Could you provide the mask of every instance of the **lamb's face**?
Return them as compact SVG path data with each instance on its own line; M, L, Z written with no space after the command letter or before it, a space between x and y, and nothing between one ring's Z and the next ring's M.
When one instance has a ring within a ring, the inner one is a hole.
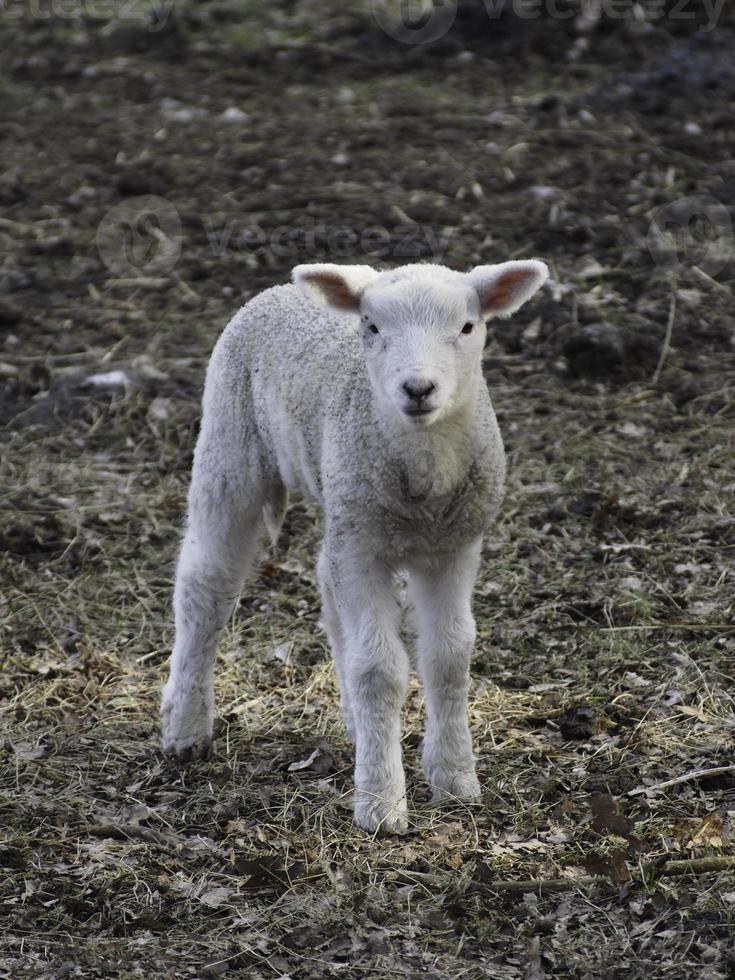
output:
M531 260L479 266L465 275L434 264L415 264L380 273L367 266L299 265L293 271L294 282L318 301L340 311L359 315L361 337L376 407L408 427L426 427L471 404L475 396L486 332L485 321L494 316L506 316L518 309L544 282L549 272L543 262Z
M427 275L385 283L380 278L364 292L360 305L360 331L369 375L376 402L386 414L391 414L407 427L427 427L451 413L475 395L486 331L477 294L459 273L454 281L437 282Z

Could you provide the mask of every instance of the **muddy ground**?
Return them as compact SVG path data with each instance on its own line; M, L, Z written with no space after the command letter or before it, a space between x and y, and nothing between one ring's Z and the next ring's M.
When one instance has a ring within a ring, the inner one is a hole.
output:
M637 15L580 20L574 3L558 5L572 19L490 17L482 4L462 3L447 34L419 46L396 41L389 11L336 4L212 2L162 8L72 3L0 9L0 414L3 430L0 536L0 975L11 977L544 977L735 977L733 612L735 360L733 310L735 22L727 8L711 31L696 3L697 22L669 15L646 24ZM495 326L485 365L511 461L507 504L487 546L475 603L479 629L470 707L485 795L480 803L433 811L417 765L423 702L415 684L408 700L404 740L413 828L405 838L372 839L350 825L350 760L319 614L313 566L319 519L304 501L293 501L281 541L249 584L221 643L218 680L220 733L212 759L181 770L157 750L157 703L171 642L170 592L206 359L219 330L242 302L304 260L398 263L431 258L456 267L536 254L550 262L554 281L512 321Z

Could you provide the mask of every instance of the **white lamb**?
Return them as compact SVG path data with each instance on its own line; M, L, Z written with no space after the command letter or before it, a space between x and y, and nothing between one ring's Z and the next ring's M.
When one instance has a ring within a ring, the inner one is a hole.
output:
M206 754L213 736L213 666L217 640L255 558L264 525L275 538L285 512L288 489L299 489L324 508L326 530L318 566L324 619L339 679L342 714L355 748L355 820L363 829L399 832L407 828L406 791L400 744L400 717L409 675L409 659L401 641L395 572L405 572L418 635L417 661L425 692L427 717L422 766L436 798L475 797L480 793L467 717L469 666L475 635L470 598L480 558L482 535L501 505L506 464L501 437L480 367L488 318L514 312L542 285L548 274L544 263L531 260L480 266L465 275L433 264L413 264L380 273L367 266L301 265L293 270L294 283L265 290L238 312L219 339L209 364L189 498L188 524L179 561L175 593L176 641L162 701L163 748L184 760Z

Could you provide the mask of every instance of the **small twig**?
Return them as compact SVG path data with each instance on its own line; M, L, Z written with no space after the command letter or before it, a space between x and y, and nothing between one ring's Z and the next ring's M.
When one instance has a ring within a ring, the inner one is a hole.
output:
M733 294L731 289L708 274L698 266L693 266L692 270L700 279L703 282L710 286L714 287L729 299L732 300Z
M135 839L158 846L172 853L177 853L186 843L182 840L168 836L152 829L133 825L99 824L101 825L89 825L84 828L84 833L97 837L130 842Z
M656 396L656 392L652 388L647 388L621 399L620 405L636 404L650 399Z
M628 792L627 796L634 796L646 793L659 791L670 787L699 779L726 773L735 772L735 765L728 765L713 768L693 770L687 773L652 786L642 787L637 788Z
M118 288L125 288L144 289L154 291L159 291L169 287L174 283L171 278L164 277L140 276L141 277L117 278L110 278L105 281L105 288L109 289Z
M653 863L645 867L646 875L650 877L675 877L690 874L698 874L735 869L735 856L717 857L670 861L662 865L658 870Z
M299 53L318 54L360 64L372 66L373 62L367 57L358 53L327 44L314 42L284 41L271 46L271 52L286 51L294 51Z
M429 885L437 885L441 884L443 879L441 875L410 870L385 868L385 870L394 875L396 880L403 883L412 884L419 883Z
M547 892L558 892L587 887L594 884L606 883L609 879L601 876L584 875L575 877L552 879L504 880L495 880L484 883L474 883L471 890L482 893L497 892L521 893L542 891Z
M699 624L677 623L655 623L651 624L646 624L630 625L611 627L600 627L598 632L612 632L633 631L656 630L672 630L691 631L695 632L702 631L735 631L735 626L730 624L707 624L703 623Z
M473 882L468 891L481 894L498 893L561 892L598 885L612 884L621 885L636 881L667 877L677 877L721 871L735 870L735 856L694 859L674 860L659 859L642 866L639 879L633 876L626 882L615 882L602 875L581 875L565 878L516 880L512 879L499 879L486 882ZM393 870L394 880L407 884L421 885L425 887L444 888L448 883L446 878L437 874L400 870Z
M94 360L93 352L89 350L79 352L57 353L49 351L36 355L12 355L12 361L16 364L32 364L49 361L67 361Z
M0 217L0 229L9 231L13 231L22 234L34 233L35 231L33 225L21 223L7 218Z
M682 861L669 861L658 868L652 863L645 866L644 871L648 877L679 878L683 875L698 875L705 874L709 871L728 871L735 866L735 857L720 857L718 858L692 858Z
M482 892L527 892L538 891L555 892L587 887L593 884L611 883L609 879L602 876L583 875L575 877L555 879L497 880L484 883L476 883L473 887ZM647 879L666 877L675 877L735 869L735 856L670 861L663 863L652 862L642 867L642 878Z
M657 365L651 380L653 386L657 385L666 359L670 348L674 325L676 312L676 287L675 284L672 288L669 312L663 344Z

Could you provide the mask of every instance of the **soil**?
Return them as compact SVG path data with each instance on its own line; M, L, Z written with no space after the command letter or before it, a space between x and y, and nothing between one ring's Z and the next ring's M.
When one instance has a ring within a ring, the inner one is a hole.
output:
M0 10L0 421L3 431L0 537L0 976L19 977L335 976L728 978L735 975L734 721L733 492L735 213L735 15L726 7L709 31L704 4L692 20L674 16L681 3L658 5L665 17L586 18L577 3L558 4L571 18L518 18L508 5L461 2L449 31L427 44L406 45L380 5L214 2L107 6L70 3ZM170 592L207 357L222 326L242 303L304 261L367 262L383 266L428 259L458 268L532 255L550 262L552 283L511 321L494 324L485 369L510 454L509 494L496 531L488 540L474 607L479 625L470 707L485 795L480 803L432 810L417 762L423 706L417 684L409 692L404 741L413 828L405 838L369 838L350 824L351 752L342 728L312 570L320 520L306 501L293 501L281 539L246 589L221 644L218 677L219 735L212 758L181 770L159 754L156 705L171 643Z

